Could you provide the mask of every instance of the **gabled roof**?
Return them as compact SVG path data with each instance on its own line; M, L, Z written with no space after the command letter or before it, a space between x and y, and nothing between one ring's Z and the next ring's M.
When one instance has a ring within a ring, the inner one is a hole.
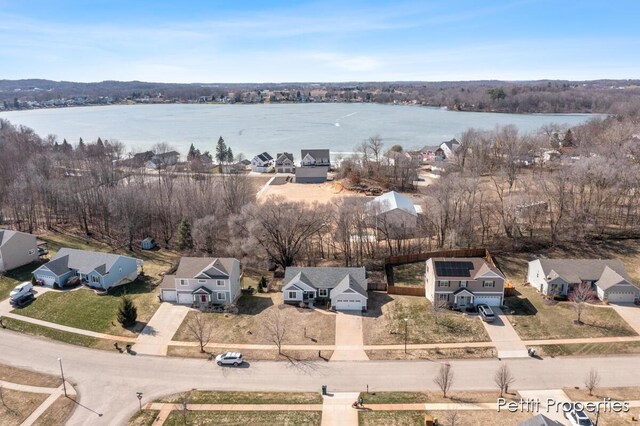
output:
M235 262L240 262L234 258L191 257L182 257L174 276L180 279L227 279L229 278Z
M168 152L156 154L153 156L162 159L164 159L168 157L177 156L179 156L179 153L175 151L170 151Z
M0 229L0 247L3 247L10 240L17 235L23 235L33 237L35 240L35 236L34 236L30 234L18 231L11 230L5 229Z
M200 286L191 293L194 294L207 294L211 295L213 292L209 289L203 286Z
M285 159L289 159L292 163L294 160L294 158L292 153L289 153L285 152L283 153L278 153L276 157L276 165L279 165L283 163Z
M49 270L59 276L71 270L75 270L83 274L87 274L94 270L102 275L109 274L114 264L121 258L131 258L129 257L111 253L97 252L67 248L62 248L56 254L51 261L40 267Z
M304 159L308 155L314 158L315 161L321 163L330 163L330 149L302 149L301 152L301 158Z
M436 279L457 280L475 280L487 275L494 276L504 279L504 275L495 267L482 258L430 258L427 262L433 264L433 272Z
M341 284L345 288L355 288L351 286L358 286L360 291L357 292L366 296L366 272L364 267L357 268L341 267L289 267L285 269L284 287L290 282L303 277L303 282L308 285L316 289L333 289ZM348 277L349 281L345 283L341 283Z
M519 423L518 422L518 426L562 426L562 424L549 418L542 414L538 414L531 418L525 420Z
M454 138L449 141L442 142L440 146L444 145L446 146L453 152L457 151L461 146L461 144Z
M628 275L622 262L618 259L539 259L531 262L540 262L544 274L547 279L551 280L555 278L560 278L568 283L579 283L583 281L597 281L602 277L603 273L607 267L619 275L631 284L631 279Z
M374 198L373 200L367 203L368 208L374 210L376 214L385 213L397 209L402 210L414 216L418 214L412 200L408 197L395 191L391 191Z
M435 154L435 151L441 147L437 146L433 146L425 145L427 146L423 146L420 150L421 153L434 152Z
M273 160L273 159L270 154L266 153L268 152L264 152L260 154L259 154L254 157L255 160L256 158L263 162L268 162Z
M608 266L606 266L600 278L596 283L602 290L606 290L616 285L621 284L633 285L630 281L626 279L620 274L612 269Z
M474 293L472 291L465 287L460 287L462 288L459 288L452 293L455 295L457 295L464 292L471 294L469 295L474 295Z
M338 285L333 288L331 296L343 293L348 290L352 290L361 295L367 297L367 292L357 280L348 273L338 284Z

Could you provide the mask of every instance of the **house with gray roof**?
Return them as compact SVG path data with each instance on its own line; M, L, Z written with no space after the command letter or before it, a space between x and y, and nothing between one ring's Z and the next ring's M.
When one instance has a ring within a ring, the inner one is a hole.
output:
M328 172L328 167L297 167L295 170L295 183L323 183L327 180Z
M317 302L330 301L331 307L337 310L358 311L366 310L368 297L366 272L364 267L287 267L285 273L284 284L282 290L284 303L313 305Z
M566 296L577 286L583 283L589 284L596 293L599 299L611 302L631 303L640 298L640 289L632 281L627 273L623 263L618 259L538 259L528 262L527 283L531 285L547 296L561 295Z
M470 306L481 304L486 304L490 306L501 306L503 302L505 277L496 267L483 258L431 258L426 261L425 278L425 295L431 302L454 307L460 309L464 309Z
M60 287L64 287L69 279L75 276L79 277L82 282L91 287L105 290L134 281L138 275L138 267L142 267L143 261L135 258L116 254L66 248L61 248L49 262L36 269L33 273L36 279L42 282L45 286L52 287L56 284Z
M330 159L330 149L302 149L301 152L301 167L307 167L320 166L329 167L331 166Z
M152 158L145 163L145 167L152 169L160 169L170 165L174 165L178 162L180 154L175 151L170 151L168 152L155 154Z
M161 285L161 300L201 308L210 307L216 305L226 305L234 303L241 294L241 266L239 260L232 258L194 257L182 257L175 274L165 276Z
M36 261L38 258L37 241L35 236L24 232L5 229L0 229L0 274L30 263Z
M272 171L275 162L272 156L268 152L264 152L257 155L251 160L251 170L255 172L262 173L267 173Z
M276 157L275 165L277 173L294 173L295 167L294 161L294 157L292 153L282 152L284 153L278 153Z

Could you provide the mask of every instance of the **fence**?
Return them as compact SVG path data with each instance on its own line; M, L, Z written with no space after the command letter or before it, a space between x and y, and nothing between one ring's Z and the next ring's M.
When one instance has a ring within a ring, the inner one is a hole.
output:
M425 297L425 287L413 287L391 286L391 285L387 287L387 293L390 294L403 295L416 296Z
M384 282L377 282L373 283L369 281L367 286L369 291L387 291L387 284Z

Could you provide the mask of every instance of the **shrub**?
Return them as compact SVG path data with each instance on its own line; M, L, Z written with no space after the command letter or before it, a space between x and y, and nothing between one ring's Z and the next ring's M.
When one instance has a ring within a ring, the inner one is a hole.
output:
M118 310L117 319L122 326L126 328L133 326L137 320L137 309L133 302L129 296L123 294L121 297L120 305Z

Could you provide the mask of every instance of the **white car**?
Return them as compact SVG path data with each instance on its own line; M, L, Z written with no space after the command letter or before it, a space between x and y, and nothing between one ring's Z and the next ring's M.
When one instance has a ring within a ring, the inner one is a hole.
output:
M568 420L571 426L593 426L593 423L583 410L576 410L575 406L570 403L565 403L563 406L565 418Z
M229 352L218 355L215 359L218 365L222 366L223 365L231 365L238 366L244 362L242 354L238 352Z
M30 294L32 294L33 290L33 286L31 282L23 282L14 288L10 293L10 299L13 301L18 300Z

